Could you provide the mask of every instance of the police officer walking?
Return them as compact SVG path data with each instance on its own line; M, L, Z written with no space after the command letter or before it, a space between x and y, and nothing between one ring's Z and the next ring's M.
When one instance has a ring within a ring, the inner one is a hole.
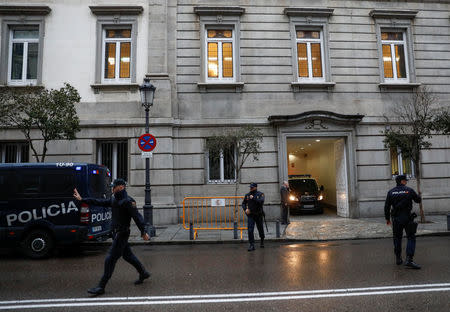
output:
M143 265L136 257L131 250L128 240L130 233L130 222L132 217L140 230L142 238L147 241L151 239L145 230L145 224L141 215L137 210L135 200L128 195L125 189L127 183L122 179L115 179L111 186L113 194L111 199L82 198L76 189L74 189L74 197L81 202L89 204L107 207L112 207L112 219L113 241L112 245L105 260L104 274L96 287L88 289L88 293L96 295L104 294L106 285L112 275L117 260L121 257L135 267L139 274L139 278L135 281L135 285L143 283L144 280L150 277L150 273L146 271Z
M284 181L283 184L280 189L281 205L281 224L285 225L289 224L288 219L288 213L289 207L288 209L289 191L289 183L286 181Z
M255 250L254 241L254 228L256 224L261 241L259 246L264 249L264 237L265 239L263 224L264 210L263 212L264 197L264 193L257 191L257 183L250 183L250 192L246 194L242 203L242 207L247 215L248 225L248 230L249 244L248 251L252 251Z
M415 252L416 239L415 235L417 228L417 223L414 222L415 213L411 214L412 208L412 201L420 204L421 198L413 189L406 186L407 182L407 177L404 175L397 175L396 180L397 186L389 191L385 203L384 212L387 225L391 225L391 216L392 218L392 223L394 247L394 251L396 258L396 264L400 266L403 262L401 254L402 254L402 243L403 229L406 232L407 238L406 257L407 255L405 266L415 269L420 269L421 267L412 260Z

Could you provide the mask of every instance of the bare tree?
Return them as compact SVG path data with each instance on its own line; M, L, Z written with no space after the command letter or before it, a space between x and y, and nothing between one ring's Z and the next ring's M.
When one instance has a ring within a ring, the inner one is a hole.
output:
M444 134L450 134L450 109L448 108L443 110L434 118L433 125L434 130L442 132Z
M438 99L426 86L414 90L409 100L398 103L392 110L391 118L388 118L391 124L384 133L385 137L384 142L386 147L391 148L399 148L403 157L411 159L414 165L414 172L417 183L417 191L421 195L422 185L421 154L422 149L427 149L432 145L429 140L433 134L445 134L445 116L438 109ZM423 206L423 201L419 205L421 222L426 222ZM435 124L437 119L442 120L442 125Z
M65 84L64 87L58 90L41 88L38 89L29 87L23 89L3 88L0 91L0 126L19 129L24 135L30 147L37 162L44 162L48 150L47 143L53 140L66 139L70 140L75 139L76 132L80 131L79 123L74 104L79 102L81 98L77 90L69 84ZM32 136L32 130L38 130L42 136L43 142L42 152L40 158Z

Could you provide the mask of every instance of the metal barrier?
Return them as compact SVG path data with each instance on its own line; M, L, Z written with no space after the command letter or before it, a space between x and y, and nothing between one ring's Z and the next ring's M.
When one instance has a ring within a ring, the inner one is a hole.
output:
M182 221L184 229L190 230L190 239L197 239L199 230L239 230L241 239L243 236L243 231L247 229L246 223L247 225L246 215L241 207L243 196L220 196L216 197L186 197L183 201L183 210Z

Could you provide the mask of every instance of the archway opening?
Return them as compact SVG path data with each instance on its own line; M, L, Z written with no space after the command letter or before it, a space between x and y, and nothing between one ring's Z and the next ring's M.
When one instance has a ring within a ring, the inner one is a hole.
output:
M288 137L286 141L287 170L291 193L289 206L291 215L302 214L322 214L326 216L348 216L348 195L345 139L337 137Z

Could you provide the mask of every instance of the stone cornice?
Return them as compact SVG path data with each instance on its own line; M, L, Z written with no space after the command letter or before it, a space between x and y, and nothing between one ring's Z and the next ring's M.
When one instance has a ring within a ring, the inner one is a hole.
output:
M300 122L305 120L316 119L326 119L331 120L335 122L349 124L354 124L360 122L364 116L359 114L355 115L348 115L340 114L328 111L310 111L294 115L273 115L268 117L269 122L272 124L281 124L291 122Z
M196 6L198 7L194 7L194 12L198 15L228 15L239 16L245 13L245 9L241 7L230 7L226 6L222 7Z
M371 10L368 15L374 18L388 18L407 19L414 19L419 11L413 10L389 10L378 9L374 10Z
M117 14L124 15L138 15L142 13L144 9L142 6L89 6L90 9L93 14L98 15L119 15Z
M334 11L334 9L327 8L309 7L293 7L291 8L285 8L284 10L284 14L290 16L307 16L324 17L328 17L332 15Z
M134 92L139 89L139 85L136 83L129 83L125 84L91 84L91 87L97 95L100 91L117 91L115 92L126 91Z
M48 6L28 6L24 5L18 6L4 5L0 5L0 15L38 15L40 16L47 15L51 12L51 8Z

